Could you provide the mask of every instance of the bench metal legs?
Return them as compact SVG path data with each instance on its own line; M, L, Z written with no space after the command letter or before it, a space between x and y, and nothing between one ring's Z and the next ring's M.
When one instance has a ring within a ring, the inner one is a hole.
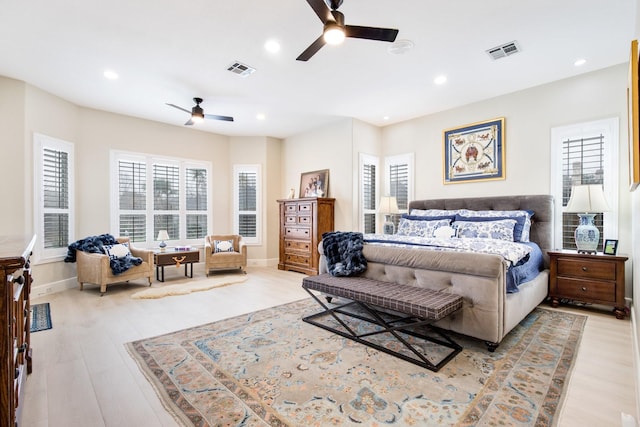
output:
M437 328L430 325L434 321L419 319L413 316L395 316L378 310L368 304L357 301L352 301L330 308L308 289L303 287L324 310L320 312L301 319L306 322L404 360L436 372L458 354L463 348ZM429 360L420 347L404 338L400 333L424 340L446 348L451 349L437 363ZM384 333L390 333L407 351L402 352L393 350L366 338ZM353 327L348 326L346 317L358 319L378 326L375 330L361 333L356 332ZM332 326L319 320L331 316L342 328ZM421 327L434 333L437 337L414 330Z

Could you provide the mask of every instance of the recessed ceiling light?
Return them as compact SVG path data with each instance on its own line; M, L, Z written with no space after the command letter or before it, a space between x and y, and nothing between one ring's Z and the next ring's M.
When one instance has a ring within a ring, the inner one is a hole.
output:
M266 115L263 113L258 113L256 116L257 119L260 120L264 120L266 119Z
M385 121L387 121L391 118L388 116L384 116L383 119Z
M114 80L118 78L119 77L117 73L111 70L105 70L103 74L105 78L109 79L110 80Z
M586 59L580 58L574 62L574 66L578 67L584 65L586 63Z
M443 75L439 75L441 76L437 76L434 80L434 83L439 85L443 84L447 81L447 77Z
M268 40L265 44L264 46L266 50L272 53L276 53L280 50L281 46L280 45L276 40Z

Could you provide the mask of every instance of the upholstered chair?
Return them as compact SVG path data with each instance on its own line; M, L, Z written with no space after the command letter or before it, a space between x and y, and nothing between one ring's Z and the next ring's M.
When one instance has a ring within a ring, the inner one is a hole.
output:
M204 247L206 276L209 276L210 270L217 269L235 269L239 268L242 272L246 274L245 269L247 265L247 248L240 235L210 235L205 237L205 243Z
M120 274L114 275L111 268L109 255L76 251L77 273L77 278L80 290L83 290L84 283L90 283L99 285L101 296L105 293L108 285L115 283L120 283L127 282L138 279L146 279L147 284L150 286L152 282L154 262L153 261L153 251L135 248L130 243L127 237L117 237L118 243L128 243L130 252L132 256L142 258L142 264L135 266Z

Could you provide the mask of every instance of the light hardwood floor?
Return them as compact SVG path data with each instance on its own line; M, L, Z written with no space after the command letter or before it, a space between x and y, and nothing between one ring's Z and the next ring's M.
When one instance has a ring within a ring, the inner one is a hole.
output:
M309 297L300 287L303 274L280 271L273 267L249 267L249 280L243 283L191 294L152 300L130 299L131 294L146 287L132 284L110 286L104 297L100 297L98 287L86 284L84 292L74 289L34 299L32 303L49 302L51 306L53 329L32 334L33 372L27 379L21 422L21 427L177 426L176 422L164 409L156 394L124 347L127 342L194 326ZM589 315L558 426L620 426L621 411L636 416L635 383L633 363L630 321L616 320L612 315L583 310L570 310ZM196 266L193 279L183 279L183 269L166 269L166 286L178 284L185 280L204 280L204 273ZM163 285L154 281L154 286Z

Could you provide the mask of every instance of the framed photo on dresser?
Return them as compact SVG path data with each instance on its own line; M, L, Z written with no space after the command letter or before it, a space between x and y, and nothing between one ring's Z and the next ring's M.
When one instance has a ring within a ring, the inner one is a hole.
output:
M325 170L320 170L302 173L300 181L300 198L307 197L328 197L329 179L329 169L323 169Z

